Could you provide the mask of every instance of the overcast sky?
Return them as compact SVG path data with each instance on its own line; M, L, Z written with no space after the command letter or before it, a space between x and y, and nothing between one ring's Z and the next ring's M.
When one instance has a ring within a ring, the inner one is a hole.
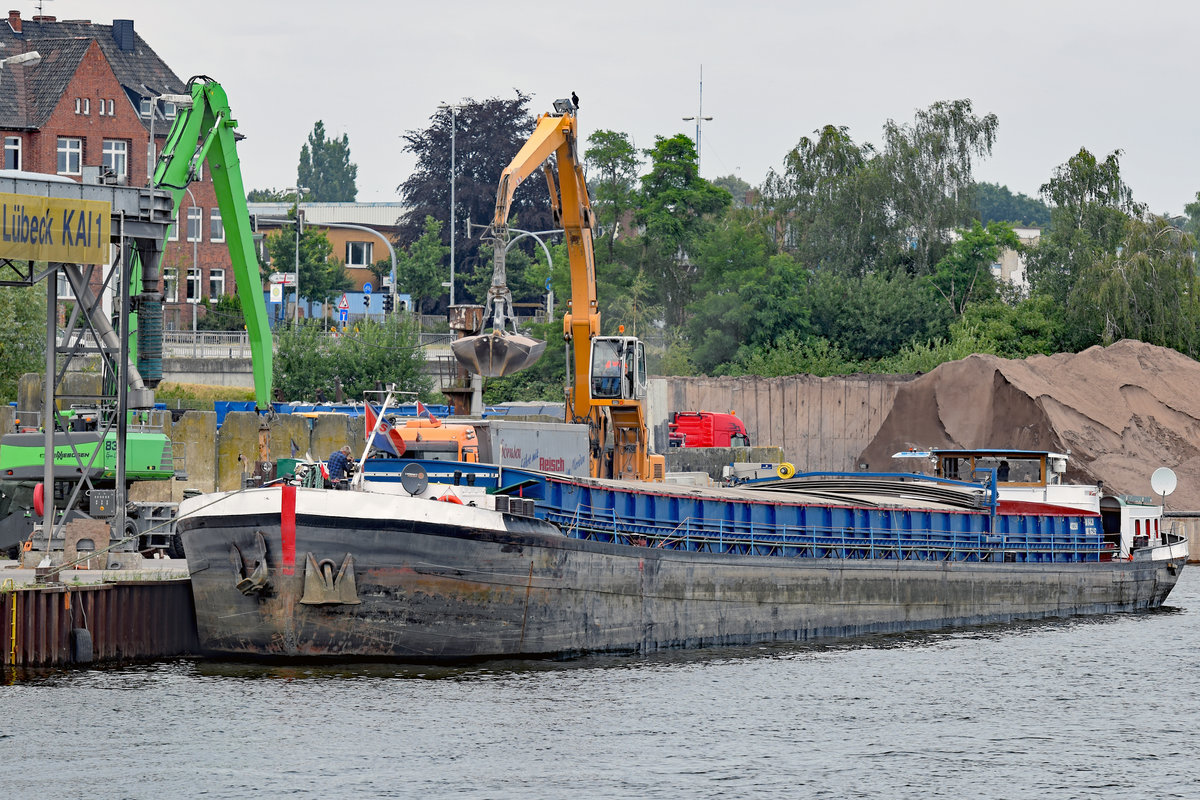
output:
M578 92L583 136L601 128L628 133L638 148L652 147L654 137L697 132L683 117L698 115L703 87L702 174L709 179L733 173L756 186L803 136L826 124L846 125L855 141L878 143L885 120L911 122L914 111L941 100L969 98L977 115L996 113L1000 127L992 156L977 164L976 177L1031 195L1081 146L1099 157L1121 148L1122 175L1137 199L1156 212L1180 213L1200 188L1197 128L1200 104L1186 87L1196 72L1200 3L1147 0L1137 4L1107 0L979 3L933 0L908 2L733 0L564 2L448 0L319 2L315 0L45 0L44 14L103 23L126 18L182 79L202 73L223 83L244 136L240 151L246 188L294 186L299 150L318 118L332 135L348 134L361 201L397 201L396 189L413 167L400 135L427 126L439 103L530 93L532 113L549 110L553 99ZM36 0L10 0L26 19L38 12Z

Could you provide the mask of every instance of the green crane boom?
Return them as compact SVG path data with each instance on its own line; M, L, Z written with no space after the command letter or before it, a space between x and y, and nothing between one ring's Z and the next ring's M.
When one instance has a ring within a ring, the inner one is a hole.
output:
M237 123L232 116L225 91L218 83L205 76L195 76L187 84L192 104L180 110L170 131L154 172L152 186L173 192L176 217L188 184L195 180L199 166L207 161L223 224L238 293L246 324L251 352L256 405L260 411L269 410L272 397L272 341L244 187L236 147Z

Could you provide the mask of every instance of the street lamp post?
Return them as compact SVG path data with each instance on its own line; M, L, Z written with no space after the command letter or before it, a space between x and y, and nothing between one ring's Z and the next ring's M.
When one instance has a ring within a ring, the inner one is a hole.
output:
M295 205L296 242L295 251L295 274L294 278L295 296L294 323L298 328L300 295L299 284L300 258L301 221L300 200L301 194L308 191L307 187L296 186L286 191L295 191L296 196Z
M701 130L703 121L710 121L714 118L710 116L703 116L702 107L703 69L701 64L700 69L699 96L699 105L698 114L695 116L682 117L683 121L696 121L696 136L695 140L697 155L697 173L699 176L701 161Z
M449 304L452 308L455 304L455 290L454 286L455 268L455 243L456 233L455 210L455 163L456 113L464 106L444 103L437 107L443 110L449 110L451 114L451 150L450 173L450 204L449 208L450 222L450 281Z

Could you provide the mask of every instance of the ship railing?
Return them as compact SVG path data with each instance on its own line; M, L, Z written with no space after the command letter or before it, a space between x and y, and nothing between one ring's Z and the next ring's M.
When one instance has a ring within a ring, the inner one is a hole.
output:
M613 508L576 506L569 511L548 509L546 518L560 525L571 537L687 551L801 557L902 560L1057 562L1099 561L1111 548L1098 533L1062 533L996 534L986 531L952 531L923 528L898 529L833 525L794 526L688 517L669 527L657 520L641 519L617 514Z

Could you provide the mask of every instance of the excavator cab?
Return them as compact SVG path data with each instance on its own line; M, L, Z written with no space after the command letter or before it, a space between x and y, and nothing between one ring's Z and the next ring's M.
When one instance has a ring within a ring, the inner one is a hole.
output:
M645 398L647 383L646 357L644 344L635 337L597 337L592 340L592 358L590 371L591 393L596 400L632 400Z

